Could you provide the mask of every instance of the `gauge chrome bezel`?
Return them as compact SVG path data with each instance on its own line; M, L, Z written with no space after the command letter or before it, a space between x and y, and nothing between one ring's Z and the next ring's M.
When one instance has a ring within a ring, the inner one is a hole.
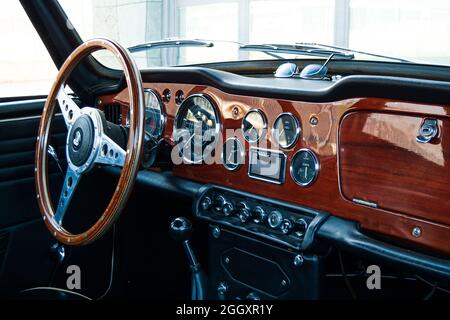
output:
M224 159L224 152L225 148L224 148L228 142L229 141L233 140L237 141L240 149L240 154L243 160L245 161L245 150L244 146L240 140L236 137L231 137L227 139L224 141L221 154L221 159L223 162L223 166L229 171L237 171L242 165L242 163L238 163L235 167L231 168L227 166L227 162Z
M160 123L161 130L157 135L153 134L149 134L157 140L161 138L163 136L167 119L166 113L165 106L162 100L162 99L156 90L148 88L149 89L144 89L144 100L145 98L145 94L146 92L154 95L156 98L159 104L160 110L159 125ZM145 105L145 111L147 108L147 102Z
M242 119L241 128L242 134L245 140L249 143L255 143L259 141L266 135L268 126L267 122L267 118L263 111L261 109L255 108L253 108L249 110ZM260 114L263 120L264 125L262 134L261 135L261 136L257 138L259 139L253 140L248 139L245 133L244 128L244 121L250 113L255 112L256 112Z
M220 114L219 114L217 105L213 98L208 95L204 93L196 93L192 94L185 98L179 106L175 115L173 125L173 137L176 137L179 130L181 130L177 126L179 119L180 115L180 111L184 106L191 98L200 97L206 99L211 105L214 112L215 119L215 123L214 134L215 139L212 146L213 150L217 147L219 134L220 134L221 126ZM190 164L201 164L205 160L202 153L201 159L194 161L185 157L184 153L182 158L185 163ZM178 143L176 146L179 151L181 151Z
M275 141L279 147L283 148L284 149L288 149L292 147L296 144L299 139L301 133L301 129L300 122L296 116L290 112L283 112L278 115L274 122L271 130L272 130L271 134L273 141ZM287 116L285 115L289 116L294 119L295 125L296 125L295 138L291 143L285 146L281 145L278 139L279 138L275 136L275 126L277 122L282 116Z
M301 186L302 187L308 187L312 185L317 179L319 175L320 169L320 163L318 158L316 154L311 150L307 148L302 148L297 151L292 158L290 162L290 173L291 177L297 185ZM314 163L315 175L313 179L307 183L303 183L299 181L296 179L294 174L293 173L293 165L295 157L301 152L306 152L313 156Z

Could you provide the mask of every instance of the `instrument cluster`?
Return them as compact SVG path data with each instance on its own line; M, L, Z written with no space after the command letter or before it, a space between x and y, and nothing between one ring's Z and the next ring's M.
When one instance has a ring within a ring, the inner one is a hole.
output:
M267 134L269 129L268 118L262 110L255 108L248 110L242 120L240 127L243 137L248 145L248 148L236 136L230 137L225 137L225 141L221 147L221 158L224 168L230 171L238 171L248 158L248 177L275 184L283 184L288 170L294 181L301 187L306 187L314 183L320 170L320 164L318 158L311 149L301 149L295 153L290 162L290 166L288 169L286 150L294 148L302 133L302 129L298 118L290 112L283 112L278 115L270 128L272 145L270 149L261 147L263 140L269 138ZM200 164L213 154L218 144L220 133L225 134L225 130L230 128L221 128L220 115L220 106L208 94L192 94L185 98L175 101L179 106L175 116L173 131L174 140L180 156L187 164Z

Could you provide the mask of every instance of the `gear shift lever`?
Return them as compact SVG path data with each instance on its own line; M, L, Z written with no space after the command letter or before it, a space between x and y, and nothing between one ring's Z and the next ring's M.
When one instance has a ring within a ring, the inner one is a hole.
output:
M206 288L205 284L206 277L194 253L189 241L192 233L192 223L187 219L183 217L178 217L173 220L170 224L169 233L174 240L178 241L182 241L188 260L192 274L192 300L204 300Z

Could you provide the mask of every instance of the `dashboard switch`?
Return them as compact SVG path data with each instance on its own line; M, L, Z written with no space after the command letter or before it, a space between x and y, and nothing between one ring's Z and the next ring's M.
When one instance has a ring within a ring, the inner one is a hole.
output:
M215 210L221 212L226 202L225 198L222 196L220 195L216 197L214 203L214 208Z
M210 197L206 197L202 200L201 204L201 208L206 211L206 210L210 209L211 205L212 205L212 201Z
M233 212L234 211L234 207L230 202L226 202L224 205L222 210L224 215L226 216L230 216Z
M281 212L277 211L273 211L269 214L268 219L268 223L271 228L275 229L279 227L280 226L283 219Z
M284 234L290 234L293 229L293 223L288 219L284 219L281 223L281 232Z
M248 221L252 216L251 212L248 206L245 202L240 202L238 205L238 216L241 221L242 222L244 223Z
M259 206L257 206L253 211L253 220L254 222L259 224L260 223L264 223L267 218L267 214L265 213L264 209Z
M295 221L295 235L299 237L303 237L307 229L308 225L306 221L302 218L301 218Z

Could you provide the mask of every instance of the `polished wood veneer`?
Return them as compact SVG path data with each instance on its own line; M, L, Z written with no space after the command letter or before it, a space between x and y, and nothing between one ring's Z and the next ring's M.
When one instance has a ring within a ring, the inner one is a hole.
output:
M194 93L204 93L209 95L219 107L222 132L226 129L239 129L245 113L252 108L261 109L267 117L269 129L267 133L268 143L266 147L270 148L272 143L271 128L277 116L283 112L291 112L300 122L302 129L301 136L294 146L284 151L287 156L287 164L288 168L295 152L302 148L308 148L314 151L320 161L320 171L316 182L311 186L304 188L296 184L287 170L285 184L277 185L249 178L247 174L247 163L236 171L230 172L220 164L202 165L178 165L173 168L174 175L201 182L221 185L329 212L334 215L359 222L362 228L414 244L418 246L450 254L449 204L446 211L440 210L435 206L431 206L429 211L425 210L425 205L421 205L419 211L411 211L404 199L397 199L392 195L389 203L376 198L385 208L370 208L350 201L352 194L345 195L341 190L341 179L338 165L340 153L345 152L345 146L340 145L339 135L344 135L346 143L356 141L361 134L361 124L357 125L350 123L344 125L346 132L340 130L341 121L352 112L363 112L368 115L372 112L415 117L421 120L426 117L450 118L450 107L446 106L429 105L370 98L352 99L327 103L311 103L235 95L211 87L181 84L144 83L144 87L154 89L160 94L166 89L170 89L173 97L165 106L167 118L164 134L165 140L173 144L172 135L173 121L178 107L173 96L177 90L183 90L186 97ZM123 91L117 95L101 98L106 101L120 102L123 106L128 104L127 92ZM370 180L358 187L352 185L351 192L367 192ZM371 158L371 153L366 153L353 161L368 161L379 162L379 158ZM236 135L245 147L247 160L249 145L243 138L239 131ZM423 232L419 238L412 236L412 229L419 226ZM311 117L316 117L318 121L317 125L310 124ZM450 176L441 178L448 186L450 182ZM448 172L449 165L447 157L443 164ZM402 118L399 118L398 131L405 130L400 123ZM415 169L416 163L407 163L411 170ZM346 167L351 164L352 159L345 158ZM449 195L442 190L436 197ZM409 136L412 129L408 127L404 134ZM398 187L404 188L405 184L399 183ZM408 172L402 168L403 176ZM378 152L376 156L381 156L383 152ZM345 191L349 192L348 185ZM393 204L398 200L398 205Z
M350 200L355 198L376 203L379 208L402 213L448 225L450 224L450 119L438 119L439 135L435 140L425 144L415 141L423 121L423 117L371 112L354 112L345 116L340 128L339 151L341 186L344 196Z

